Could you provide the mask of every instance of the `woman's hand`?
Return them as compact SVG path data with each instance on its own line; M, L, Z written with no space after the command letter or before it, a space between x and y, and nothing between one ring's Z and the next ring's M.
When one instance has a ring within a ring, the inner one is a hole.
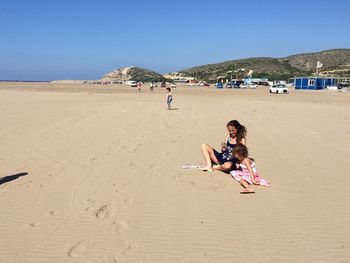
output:
M223 152L227 150L227 146L226 143L222 142L221 145L221 151Z

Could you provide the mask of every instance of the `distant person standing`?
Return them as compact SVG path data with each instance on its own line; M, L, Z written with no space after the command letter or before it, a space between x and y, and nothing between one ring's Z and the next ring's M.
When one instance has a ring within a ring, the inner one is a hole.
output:
M150 91L153 91L154 89L154 83L152 82L150 82Z
M168 110L171 110L171 104L173 100L173 97L171 93L171 88L170 89L169 87L165 89L168 91L166 98Z
M143 83L139 82L138 81L137 86L138 91L141 91L142 84Z

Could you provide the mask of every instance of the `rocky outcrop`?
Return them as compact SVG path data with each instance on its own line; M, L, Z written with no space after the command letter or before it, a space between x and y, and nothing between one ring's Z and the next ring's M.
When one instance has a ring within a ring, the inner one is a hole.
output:
M150 70L138 67L125 67L117 69L116 69L111 72L104 75L101 81L114 82L122 82L126 81L131 80L146 82L160 81L164 80L164 77L160 74Z

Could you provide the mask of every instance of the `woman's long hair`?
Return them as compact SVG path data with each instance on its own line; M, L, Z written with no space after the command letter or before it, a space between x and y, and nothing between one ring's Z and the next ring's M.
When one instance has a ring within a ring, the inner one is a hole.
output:
M228 122L227 127L232 126L237 130L236 139L237 144L241 144L243 138L246 138L247 132L247 131L246 127L240 124L239 121L235 120L230 120L232 121Z

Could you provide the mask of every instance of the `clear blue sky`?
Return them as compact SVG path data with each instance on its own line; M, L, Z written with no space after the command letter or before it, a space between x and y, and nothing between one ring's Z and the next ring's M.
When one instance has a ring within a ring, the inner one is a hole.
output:
M136 65L164 73L198 65L256 56L267 56L280 57L298 53L311 52L334 48L350 48L350 0L310 0L283 1L279 0L251 1L218 0L212 1L174 1L150 0L146 1L78 0L0 0L0 79L50 80L55 79L95 79L117 67Z

